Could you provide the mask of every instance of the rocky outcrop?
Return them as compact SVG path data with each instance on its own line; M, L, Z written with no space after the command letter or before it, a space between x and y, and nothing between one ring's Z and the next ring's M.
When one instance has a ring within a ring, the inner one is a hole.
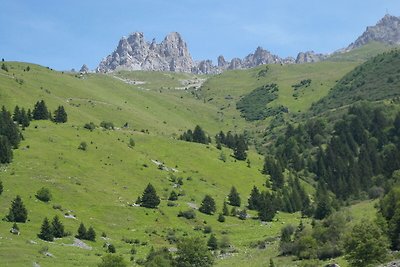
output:
M374 26L367 27L365 31L361 36L356 39L356 41L349 45L346 50L351 50L357 48L374 41L392 45L400 44L400 17L393 16L387 14Z
M127 38L123 37L120 41L115 51L100 62L100 63L96 70L98 72L108 72L116 70L143 70L162 71L185 72L191 72L195 65L186 44L178 32L169 33L162 42L158 44L154 40L150 43L145 40L143 33L135 32Z
M295 61L296 64L311 63L318 62L325 59L327 56L323 54L318 54L313 51L308 51L306 52L300 52L297 56L296 60Z
M86 74L87 73L90 71L87 65L85 64L83 64L79 72L82 73Z

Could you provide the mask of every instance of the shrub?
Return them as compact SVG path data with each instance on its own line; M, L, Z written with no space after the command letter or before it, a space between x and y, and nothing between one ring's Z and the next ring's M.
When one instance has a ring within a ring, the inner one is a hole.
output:
M92 131L96 128L95 124L92 122L88 123L87 122L84 126L84 128L89 130Z
M78 149L85 151L87 150L87 143L83 141L83 143L82 141L78 147Z
M187 219L194 219L196 218L196 214L194 210L189 210L185 211L182 212L181 210L178 214L178 217L183 217Z
M49 202L51 200L52 196L52 195L49 189L44 187L43 187L37 191L36 195L35 195L37 199L39 199L41 201L45 202Z
M108 130L114 129L114 124L111 122L102 121L100 124L100 128L101 127Z

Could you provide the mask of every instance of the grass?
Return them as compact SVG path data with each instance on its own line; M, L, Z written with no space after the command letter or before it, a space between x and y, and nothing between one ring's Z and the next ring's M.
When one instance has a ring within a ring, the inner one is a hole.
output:
M132 246L122 239L138 239L136 259L144 259L151 247L174 246L166 241L168 232L173 231L178 238L186 236L200 236L205 240L210 236L200 231L206 226L211 226L218 239L225 235L239 252L225 259L218 259L216 266L265 266L272 256L280 266L296 265L290 258L277 258L277 237L282 226L287 223L298 224L301 215L280 213L272 223L262 224L257 220L249 219L244 221L228 216L223 224L217 221L217 214L211 216L198 213L195 221L176 217L178 212L189 210L188 202L199 206L205 194L209 194L216 200L218 213L232 185L240 192L243 208L254 184L263 189L266 177L260 173L263 163L263 157L252 150L248 152L251 163L250 169L246 162L236 161L231 157L232 151L224 148L227 159L226 163L219 159L220 151L212 145L208 146L175 140L180 133L199 124L211 135L221 131L234 130L238 132L265 127L257 122L251 123L244 120L236 109L236 101L259 86L274 82L280 87L276 105L281 104L287 106L291 112L304 111L316 100L325 95L339 77L354 67L357 63L324 62L316 64L270 66L266 76L258 79L257 75L265 66L249 70L229 71L211 78L204 84L201 90L178 88L184 86L181 80L194 82L197 77L192 75L151 72L117 72L119 78L145 82L132 84L109 75L92 74L80 76L75 74L56 72L33 64L13 62L5 62L10 72L0 70L0 100L10 110L16 105L31 109L37 100L44 99L52 111L59 105L65 105L69 120L66 124L55 124L48 121L35 121L23 131L24 138L19 149L14 151L14 162L0 168L0 177L5 189L0 198L0 217L5 216L12 200L17 194L21 195L29 213L29 222L20 225L21 235L15 236L8 232L13 223L0 221L0 266L27 266L36 262L43 266L96 266L105 251L103 244L110 241L128 262ZM44 217L59 215L67 230L75 234L81 221L88 227L92 225L97 233L97 242L87 242L94 249L86 250L71 246L74 240L71 236L49 243L37 238ZM162 200L160 208L152 210L131 206L149 182L153 184ZM98 125L102 121L111 121L117 126L116 130L106 131L98 128L92 132L83 128L84 124L91 121ZM311 83L298 99L294 99L292 86L305 79L312 79ZM35 193L42 187L49 188L53 196L52 202L44 203L36 200ZM167 207L167 199L172 189L182 194L175 207ZM251 243L270 238L271 243L266 250L251 248ZM175 168L178 172L160 170L152 160L163 162L165 166ZM171 181L174 176L183 178L183 185L179 188ZM54 258L45 256L39 253L46 246ZM78 150L78 146L83 141L88 144L87 151ZM76 215L77 220L64 218L65 213ZM131 137L136 145L132 148L128 147ZM103 240L100 235L104 231L107 235L108 240ZM121 128L128 121L129 128ZM31 71L23 71L29 65Z

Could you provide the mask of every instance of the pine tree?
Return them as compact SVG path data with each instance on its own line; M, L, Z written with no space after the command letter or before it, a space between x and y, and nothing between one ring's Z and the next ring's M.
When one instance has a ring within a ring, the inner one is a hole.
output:
M208 240L207 243L208 248L211 250L217 250L218 248L218 241L214 234L212 234Z
M20 196L18 194L15 199L12 202L11 206L9 210L9 214L7 216L7 220L11 222L18 222L25 223L27 219L27 210L24 205Z
M7 137L9 142L13 148L18 148L18 146L21 140L21 135L17 126L14 122L12 118L10 113L6 110L4 106L3 106L0 113L0 135L6 136Z
M49 112L45 103L44 100L41 100L36 103L32 113L32 116L34 120L45 120L49 119Z
M0 135L0 163L4 164L5 163L11 163L13 157L13 153L11 145L7 137L2 135Z
M85 239L87 239L85 240L95 241L96 235L96 234L92 226L91 225L86 233Z
M87 232L86 228L83 223L81 223L78 229L77 234L75 237L79 239L86 239L87 233Z
M205 134L201 127L198 125L197 124L193 132L193 142L201 143L206 144L208 143L208 139Z
M260 199L261 195L257 187L255 186L253 186L253 188L251 192L250 196L248 200L248 208L251 210L257 210L259 208L260 204Z
M229 216L229 212L228 207L226 202L224 200L222 214L225 216Z
M20 119L19 124L23 125L21 126L24 127L28 127L30 125L30 121L29 117L24 108L22 108L21 111Z
M63 225L59 219L60 218L56 215L53 219L51 225L52 226L52 230L54 237L59 238L61 238L65 236L66 234L64 230L64 226Z
M54 122L59 123L63 123L67 122L67 114L63 106L59 106L55 111L54 114L54 119L53 117Z
M325 218L332 213L333 210L330 198L327 190L325 185L322 182L318 184L316 195L316 207L314 217L316 219L321 219Z
M240 207L241 202L239 194L234 186L232 186L231 190L228 196L229 203L230 205Z
M178 199L178 194L173 190L172 190L168 199L168 200L173 201L179 200Z
M21 119L21 111L18 105L16 106L15 107L13 115L13 121L16 122L20 123Z
M141 198L141 206L148 208L156 208L160 203L160 199L157 194L155 188L149 183L145 190L144 190L143 194Z
M39 238L46 241L53 241L54 239L54 237L52 229L48 219L45 217L42 224L40 233L38 235Z
M200 212L207 214L212 214L216 211L216 207L214 199L209 195L206 195L203 200L199 209Z
M239 136L234 149L234 157L238 160L245 160L247 157L246 148L247 146L245 141L243 135L241 135Z
M271 194L266 192L263 192L260 198L260 206L258 210L258 215L260 220L263 221L272 221L278 209L274 195Z

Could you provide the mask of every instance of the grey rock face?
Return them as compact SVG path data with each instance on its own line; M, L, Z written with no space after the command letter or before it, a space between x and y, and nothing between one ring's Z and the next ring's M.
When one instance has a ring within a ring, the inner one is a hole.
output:
M257 48L253 54L250 54L243 59L242 63L242 67L247 68L251 68L259 65L268 64L274 64L281 63L282 59L279 57L270 53L270 52L260 47L257 47Z
M128 70L144 70L163 71L186 72L190 72L194 66L193 60L189 52L186 44L178 32L173 32L167 35L163 41L158 45L154 39L151 43L145 41L143 33L135 32L127 38L123 37L120 41L115 51L100 62L100 63L96 70L98 72L108 72L121 69Z
M300 52L297 56L295 63L299 64L306 63L311 63L318 62L326 58L327 56L322 54L318 54L313 51L308 51L306 52Z
M385 15L375 26L371 26L367 27L365 32L353 43L348 46L347 51L352 49L357 48L366 44L373 41L381 42L387 44L393 45L400 44L400 18L395 16Z
M88 73L89 71L89 69L87 65L85 64L83 64L80 70L80 73Z
M228 63L222 55L220 55L217 60L218 62L218 67L222 68L226 68L229 64Z
M211 60L204 60L199 62L198 62L195 67L192 68L192 73L199 74L216 74L221 72L221 68L214 66Z

